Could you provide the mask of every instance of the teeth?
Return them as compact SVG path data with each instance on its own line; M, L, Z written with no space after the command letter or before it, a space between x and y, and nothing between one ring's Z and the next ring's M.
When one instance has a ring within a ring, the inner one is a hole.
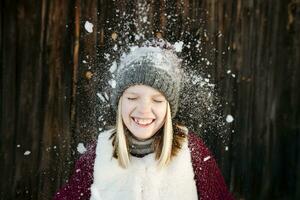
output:
M151 124L153 120L151 119L140 119L134 118L134 121L139 124L142 125L146 125Z

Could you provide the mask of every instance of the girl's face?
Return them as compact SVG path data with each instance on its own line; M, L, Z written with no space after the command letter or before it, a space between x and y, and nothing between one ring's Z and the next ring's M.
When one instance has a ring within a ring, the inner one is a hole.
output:
M167 101L162 93L155 89L151 87L143 85L136 85L130 87L124 91L122 98L121 107L121 113L123 121L126 126L133 135L137 138L143 140L151 137L162 127L164 123L167 110Z

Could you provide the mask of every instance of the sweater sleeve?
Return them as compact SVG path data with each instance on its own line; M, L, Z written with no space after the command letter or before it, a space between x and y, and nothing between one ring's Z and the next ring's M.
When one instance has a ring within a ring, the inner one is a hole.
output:
M192 163L195 175L195 179L198 193L198 197L202 200L232 200L234 199L228 190L226 184L219 168L216 162L211 153L200 138L194 134L189 134L189 146L191 151Z
M90 188L93 181L93 171L95 156L95 144L93 144L88 147L88 149L77 161L75 165L75 168L72 175L65 185L61 188L59 190L55 195L53 199L54 200L88 200L90 197L91 193Z

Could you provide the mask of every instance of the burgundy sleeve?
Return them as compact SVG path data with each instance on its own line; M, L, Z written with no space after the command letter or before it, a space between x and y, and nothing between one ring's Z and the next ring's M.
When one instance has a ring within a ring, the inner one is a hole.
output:
M191 152L192 162L195 175L195 178L198 194L199 199L204 200L232 200L234 199L228 190L226 184L219 168L216 162L211 153L200 138L194 134L189 134L189 145Z
M91 194L90 188L93 181L93 171L95 156L95 144L89 146L87 151L83 154L75 164L75 168L72 175L66 184L61 188L59 190L55 195L53 199L54 200L87 200L90 198Z

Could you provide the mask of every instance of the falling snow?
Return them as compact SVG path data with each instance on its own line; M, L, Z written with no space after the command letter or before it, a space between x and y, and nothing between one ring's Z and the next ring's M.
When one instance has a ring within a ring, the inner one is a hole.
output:
M212 156L208 156L203 159L204 162L208 161L211 157Z
M116 87L116 81L114 80L110 80L109 83L113 89L114 88Z
M112 73L114 73L116 71L117 67L117 63L114 61L111 66L109 71Z
M232 115L227 115L226 118L226 122L231 123L235 120L234 119Z
M175 42L174 47L175 47L175 51L178 52L182 52L183 42L181 41L177 42Z
M88 21L86 21L84 26L86 31L90 33L94 32L93 31L93 27L94 25Z
M102 102L105 102L106 101L104 96L100 93L98 92L96 95L99 97Z
M83 143L78 143L77 147L77 151L81 154L82 154L87 151L86 150L86 149Z
M214 58L210 56L211 52L214 56L214 48L210 52L204 51L203 47L207 44L199 39L187 41L185 38L192 38L190 31L185 31L177 38L171 38L173 52L181 59L174 61L175 60L168 61L162 56L158 47L153 47L150 58L155 58L156 65L165 69L169 64L163 64L166 62L171 62L173 66L175 62L181 62L184 73L181 91L185 91L180 95L179 109L176 118L177 121L185 124L191 130L201 135L204 139L212 136L221 138L225 144L228 140L227 134L231 133L226 124L231 123L222 112L223 107L221 98L217 94L217 88L215 84L215 76L209 73L215 68ZM111 20L106 20L107 28L111 29L113 34L115 32L119 35L114 39L114 43L100 55L102 59L99 63L100 68L95 68L95 76L98 76L97 83L100 87L91 103L95 110L97 124L91 126L96 126L96 130L105 130L107 125L115 125L115 115L111 114L113 110L110 104L110 98L113 90L116 86L117 80L116 74L120 69L136 59L136 56L143 54L145 49L141 51L141 44L145 43L147 38L155 37L155 36L164 38L166 32L149 32L150 28L149 23L152 19L148 17L149 7L147 3L143 2L137 7L138 18L134 18L131 14L118 10L114 13L124 20L116 25L123 28L119 31L113 28ZM88 33L95 31L92 23L86 20L85 25L85 29ZM165 15L166 19L177 21L176 16L170 15ZM86 55L85 63L92 63L93 57ZM230 77L236 78L230 69L224 72ZM224 36L220 30L216 36L220 37ZM209 34L203 29L204 36L208 38ZM126 65L121 65L125 61ZM132 27L138 28L133 30Z
M159 47L139 47L135 46L137 47L131 47L131 50L129 54L123 54L121 58L121 62L119 63L123 63L119 66L119 70L121 70L124 68L129 66L139 58L144 58L142 59L150 60L154 62L154 66L170 72L171 73L174 71L173 68L174 65L179 65L179 64L181 60L176 57L173 53L168 51L164 51ZM173 78L181 78L174 75L176 74L174 74ZM175 73L178 74L177 71Z

